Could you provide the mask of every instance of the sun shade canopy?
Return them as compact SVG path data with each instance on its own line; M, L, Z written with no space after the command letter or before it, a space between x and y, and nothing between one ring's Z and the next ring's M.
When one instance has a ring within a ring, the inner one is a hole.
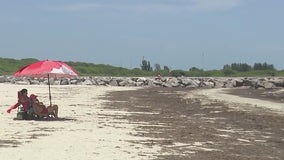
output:
M22 76L31 77L52 77L56 78L65 77L78 77L78 73L70 66L63 62L58 61L44 60L42 61L38 61L31 64L25 66L17 70L14 74L15 77L24 77Z

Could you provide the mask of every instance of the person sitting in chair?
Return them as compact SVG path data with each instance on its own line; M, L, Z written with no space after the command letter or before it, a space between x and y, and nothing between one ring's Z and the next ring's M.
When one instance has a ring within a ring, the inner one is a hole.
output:
M38 100L36 95L35 94L31 94L30 97L31 103L34 113L40 117L42 117L52 115L55 117L53 118L58 118L58 105L54 105L46 107L43 103Z

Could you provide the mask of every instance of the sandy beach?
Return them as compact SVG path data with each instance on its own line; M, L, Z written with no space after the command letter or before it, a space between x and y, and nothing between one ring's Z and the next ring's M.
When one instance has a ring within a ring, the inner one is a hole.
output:
M103 100L98 99L109 91L124 90L130 90L135 88L119 87L121 88L109 87L73 86L52 86L51 90L52 94L52 102L59 105L59 115L60 119L55 121L33 121L13 120L16 115L16 110L13 110L10 114L6 113L6 109L17 100L16 95L17 91L23 88L27 88L29 93L38 95L40 100L42 100L45 104L49 104L48 95L48 87L44 85L38 86L26 86L5 84L1 84L1 108L0 155L0 159L18 160L39 159L59 160L98 159L138 159L141 145L126 142L129 140L137 140L142 138L132 136L129 134L134 132L132 125L125 125L118 128L108 125L114 123L110 116L114 115L127 114L127 113L117 111L105 110L102 107ZM156 148L152 148L148 151L150 155L156 152ZM143 152L147 152L147 148L143 148ZM116 120L115 123L123 123Z
M0 159L19 160L39 159L44 160L83 160L104 159L108 160L143 159L205 159L278 159L284 159L284 132L283 103L254 98L243 98L219 89L205 90L199 90L168 88L137 88L115 87L81 86L51 86L52 102L59 105L59 120L12 120L16 115L15 109L11 114L6 113L6 109L17 100L16 95L17 91L23 88L27 88L30 94L37 94L44 103L48 105L48 87L44 85L30 85L26 86L7 84L0 84L2 97L1 104Z

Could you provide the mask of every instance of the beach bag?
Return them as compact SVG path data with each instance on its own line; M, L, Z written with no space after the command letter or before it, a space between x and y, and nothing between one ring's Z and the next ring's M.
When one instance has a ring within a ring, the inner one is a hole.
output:
M19 120L26 120L27 118L27 112L22 109L24 108L20 106L18 111L17 114L16 119Z

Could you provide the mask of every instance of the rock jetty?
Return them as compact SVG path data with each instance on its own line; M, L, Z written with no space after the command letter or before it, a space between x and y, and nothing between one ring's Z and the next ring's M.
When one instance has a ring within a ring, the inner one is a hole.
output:
M50 85L86 85L109 86L119 86L148 87L178 87L201 88L229 88L242 87L265 88L280 88L284 87L284 77L81 77L77 78L50 78ZM6 83L26 85L46 85L48 82L47 78L31 78L25 77L15 78L12 76L0 76L0 83Z

